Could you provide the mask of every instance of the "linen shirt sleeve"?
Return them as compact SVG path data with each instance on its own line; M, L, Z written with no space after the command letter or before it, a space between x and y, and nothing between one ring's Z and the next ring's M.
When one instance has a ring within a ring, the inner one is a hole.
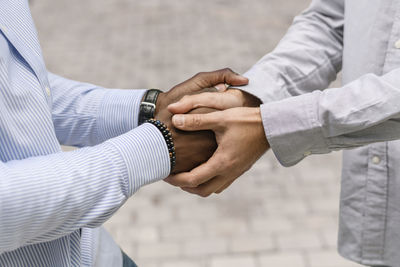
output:
M341 88L333 88L322 91L318 91L265 104L261 106L263 122L267 138L274 153L282 165L287 166L294 165L308 155L313 154L327 153L334 150L353 148L376 142L395 140L400 138L400 69L396 69L383 76L377 76L373 74L368 74L353 82Z
M38 243L53 240L71 233L83 227L98 227L104 222L135 192L143 185L165 178L170 172L169 154L163 136L155 126L146 123L131 131L96 146L79 149L71 152L63 152L43 156L5 162L0 162L0 213L8 216L0 216L0 254L7 251L11 251L25 245Z
M52 115L57 138L61 144L80 147L95 145L100 143L113 137L118 136L131 130L138 126L138 118L140 103L145 90L136 90L106 89L91 84L74 81L49 73L48 77L51 89L53 101L52 108Z
M264 103L280 100L292 96L296 96L316 90L325 89L335 78L342 65L343 36L344 14L344 0L313 0L309 8L295 18L293 23L287 33L272 53L266 55L249 70L243 75L249 78L249 85L238 88L258 97Z

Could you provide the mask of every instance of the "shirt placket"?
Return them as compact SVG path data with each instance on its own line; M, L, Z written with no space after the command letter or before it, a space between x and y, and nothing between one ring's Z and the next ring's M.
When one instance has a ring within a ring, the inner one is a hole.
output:
M385 237L386 231L389 175L388 166L388 161L390 156L388 153L388 142L371 144L368 148L368 166L365 193L365 207L363 228L362 235L362 259L367 263L376 264L377 259L384 262ZM396 9L396 13L388 42L387 52L382 70L383 75L399 67L400 65L400 3L394 0L393 4Z
M367 263L376 264L376 259L383 260L384 252L385 233L386 221L388 182L387 153L387 142L382 143L377 143L369 146L368 151L368 164L364 203L364 216L362 236L362 257L366 264Z

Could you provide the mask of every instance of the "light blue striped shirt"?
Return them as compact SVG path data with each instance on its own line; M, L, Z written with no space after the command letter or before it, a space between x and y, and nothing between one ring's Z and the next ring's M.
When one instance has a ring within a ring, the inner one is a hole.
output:
M168 150L161 134L154 126L147 124L138 127L138 109L144 90L109 90L92 85L73 81L48 73L44 64L36 32L26 0L0 0L0 205L0 266L93 266L98 229L123 203L143 185L165 178L170 171ZM62 152L60 144L81 147L76 151Z

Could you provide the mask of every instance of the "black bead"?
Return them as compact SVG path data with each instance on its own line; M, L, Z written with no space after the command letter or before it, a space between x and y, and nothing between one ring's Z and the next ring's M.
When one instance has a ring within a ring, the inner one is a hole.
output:
M171 168L171 169L175 166L176 162L176 154L174 145L171 132L170 131L166 125L160 121L153 118L149 119L146 121L157 127L157 128L162 134L166 142L170 158Z

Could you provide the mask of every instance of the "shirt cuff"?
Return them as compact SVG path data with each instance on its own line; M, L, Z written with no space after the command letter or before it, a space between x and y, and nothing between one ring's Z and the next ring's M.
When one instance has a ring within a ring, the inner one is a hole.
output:
M110 139L106 143L111 144L118 150L121 156L120 158L120 162L116 162L118 166L125 165L125 177L127 177L127 188L126 193L129 198L132 195L142 186L158 181L167 177L170 172L170 159L167 145L163 136L159 130L154 125L146 123L133 130L116 138Z
M255 66L242 75L249 79L248 85L235 87L259 98L263 103L267 103L284 99L290 96L288 92L283 89L285 84L279 84L280 77L274 77L270 74L268 70L263 70Z
M327 138L324 137L321 124L318 115L318 101L321 91L316 91L312 93L289 98L283 100L262 105L261 107L262 119L267 139L276 157L281 164L286 167L294 165L307 156L313 154L329 153L330 151Z
M114 89L109 89L105 94L99 107L98 122L98 135L101 142L125 133L137 127L138 125L138 119L141 100L146 90L136 90Z

